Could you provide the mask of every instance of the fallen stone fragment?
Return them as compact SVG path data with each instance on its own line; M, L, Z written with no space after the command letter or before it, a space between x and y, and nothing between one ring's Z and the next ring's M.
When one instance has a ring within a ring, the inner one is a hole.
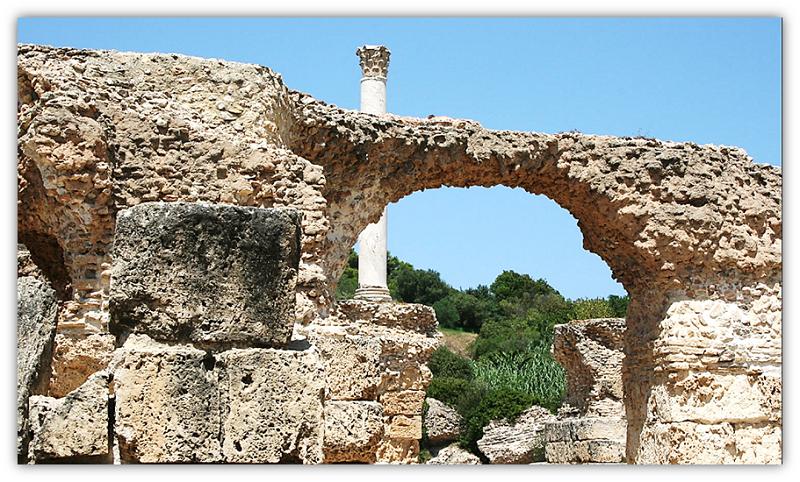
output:
M489 459L492 464L524 464L544 460L545 439L544 432L546 423L557 420L555 416L546 409L534 406L524 412L513 422L502 420L491 421L484 429L484 435L477 443L479 450Z
M82 385L62 398L56 398L44 396L31 396L30 401L30 425L33 436L29 448L30 459L35 462L70 462L81 461L108 462L109 450L109 412L108 408L109 386L109 373L100 372L93 375Z
M437 454L425 464L438 465L458 465L462 464L475 465L481 464L479 457L462 448L457 444L452 444L439 450Z
M426 399L428 408L423 421L428 441L433 444L441 444L457 440L460 434L463 422L463 418L455 409L436 399L430 397Z

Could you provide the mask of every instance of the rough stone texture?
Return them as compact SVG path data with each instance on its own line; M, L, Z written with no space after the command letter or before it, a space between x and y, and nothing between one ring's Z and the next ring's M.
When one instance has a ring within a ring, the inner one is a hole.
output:
M379 403L366 401L328 401L325 405L324 463L356 462L371 463L375 462L378 444L384 435L383 408Z
M377 400L377 388L380 381L380 342L371 337L360 334L349 334L347 330L341 327L319 327L311 331L304 332L311 343L315 345L320 352L325 367L326 383L329 398L336 400Z
M462 464L471 465L481 465L480 458L464 449L460 448L457 444L452 444L439 450L437 454L425 463L427 464L436 465L458 465Z
M493 464L526 464L544 460L545 442L545 424L556 420L555 416L546 409L534 406L524 412L514 421L502 420L491 421L483 430L484 435L477 443L478 448L489 460Z
M31 395L45 392L53 341L56 329L57 301L53 289L38 279L31 277L22 277L17 280L17 448L18 461L26 460L29 434L28 427L28 402Z
M100 462L110 454L109 433L109 411L108 407L109 389L109 373L101 372L91 376L85 383L63 397L59 399L43 396L31 396L30 401L30 424L33 435L29 448L29 454L32 461L39 462L95 461Z
M422 413L423 405L425 398L425 392L420 390L404 390L400 391L386 392L380 396L380 402L383 406L384 415L416 415Z
M53 270L71 287L59 316L59 331L103 332L107 330L110 251L117 211L148 201L202 201L264 207L293 206L303 213L296 315L303 323L325 324L338 313L331 294L359 232L378 219L386 205L416 191L448 185L457 187L502 185L548 196L578 219L586 249L601 256L631 296L624 342L623 378L628 429L627 461L648 463L660 460L648 439L661 425L682 424L650 412L650 397L680 391L681 371L740 377L763 375L780 380L782 229L780 168L756 164L741 148L574 133L550 134L487 130L475 122L439 117L420 119L346 111L288 89L277 74L264 67L173 55L119 53L21 45L18 49L18 234L36 259L53 259ZM780 421L737 421L738 405L717 406L734 419L714 424L765 424L768 434L779 434ZM661 413L684 413L682 398L669 396L672 406ZM751 461L759 451L752 445L734 459ZM682 460L702 463L704 458L684 452Z
M204 343L241 343L282 346L289 341L294 323L295 283L299 258L299 214L292 210L275 210L195 203L145 203L119 213L114 244L110 305L113 333L135 332L147 334L155 339Z
M52 397L62 397L84 383L92 374L106 368L111 359L115 346L116 340L114 336L110 334L73 335L61 334L56 334L55 339L52 362L52 372L48 389L48 395Z
M259 349L231 349L217 356L217 366L220 371L220 387L223 416L221 429L223 458L226 462L239 463L320 463L323 459L323 443L324 423L323 418L324 378L323 367L315 350L293 350Z
M621 463L625 461L625 443L627 424L625 419L620 417L582 417L547 423L545 427L545 437L546 441L545 454L547 462L562 464L589 463Z
M623 401L622 366L624 355L623 337L625 330L625 319L602 319L576 320L554 327L553 357L565 368L567 383L565 403L559 413L562 420L547 422L545 429L546 444L545 455L548 462L564 464L585 463L622 463L625 459L627 423Z
M115 396L115 430L122 462L162 463L177 462L222 462L221 436L222 412L218 388L218 373L214 369L214 359L202 351L187 345L170 345L157 342L144 335L132 334L114 355L109 369L113 371L113 389Z
M432 444L440 444L450 442L458 439L462 429L463 419L455 409L436 399L428 397L426 400L428 407L425 413L423 422L428 441Z
M624 415L622 378L623 338L625 327L624 318L577 320L554 327L553 355L566 372L567 392L564 402L578 409L583 415L594 417L619 416Z
M427 333L436 329L437 323L434 311L425 305L409 303L378 303L361 300L347 300L339 302L339 306L342 313L350 323L369 323L423 333Z

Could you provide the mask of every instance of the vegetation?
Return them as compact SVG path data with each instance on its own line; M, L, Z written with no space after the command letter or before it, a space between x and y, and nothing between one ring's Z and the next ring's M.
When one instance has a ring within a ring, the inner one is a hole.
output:
M488 286L482 285L464 290L455 289L444 282L436 271L416 269L410 264L390 255L387 262L388 285L394 299L405 302L425 304L434 308L441 330L454 339L460 334L471 333L474 340L467 348L459 346L456 353L445 345L436 350L428 364L433 374L427 394L455 408L465 419L465 430L459 442L464 447L478 454L476 443L483 435L483 428L492 420L505 418L512 420L532 405L538 405L555 413L562 402L566 385L564 369L551 356L554 326L575 319L625 317L629 301L628 296L570 300L565 298L544 280L505 270ZM357 255L352 251L336 292L337 299L346 299L353 296L357 287Z

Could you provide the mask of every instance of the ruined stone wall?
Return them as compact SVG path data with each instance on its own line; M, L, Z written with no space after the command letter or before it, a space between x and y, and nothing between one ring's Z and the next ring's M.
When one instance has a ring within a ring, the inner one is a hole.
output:
M601 256L632 297L625 339L624 381L629 462L766 460L752 440L779 440L780 418L772 413L736 417L738 402L725 395L727 386L772 387L751 389L751 404L771 406L780 390L781 169L753 163L741 148L570 133L549 134L486 130L474 122L439 117L419 119L372 115L339 109L285 87L279 75L264 67L174 55L114 53L22 45L18 57L18 110L19 234L36 258L46 260L53 286L63 285L58 332L77 338L57 343L63 352L90 333L107 333L112 234L118 212L144 202L202 201L261 207L294 207L302 213L301 255L297 284L297 321L303 325L326 325L324 320L340 316L331 294L359 231L379 218L384 206L418 190L443 186L509 186L548 196L577 217L585 248ZM726 457L694 454L685 424L701 425L726 440L742 440ZM677 395L699 377L713 379L707 386L720 416L713 419L688 408L694 399ZM717 334L735 338L734 353L710 354L719 347ZM650 448L656 438L680 454L669 459ZM108 352L91 355L102 366ZM741 321L731 321L730 312L744 314Z

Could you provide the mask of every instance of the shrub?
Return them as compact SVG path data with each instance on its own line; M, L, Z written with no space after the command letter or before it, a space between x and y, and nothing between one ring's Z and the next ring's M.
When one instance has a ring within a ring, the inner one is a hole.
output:
M541 337L536 328L529 326L527 320L515 318L488 321L482 325L479 336L473 343L472 348L475 360L491 354L503 352L514 353L527 351L531 346L539 343Z
M435 377L446 377L470 380L474 378L473 369L471 361L453 352L444 346L440 346L433 353L428 363L428 366Z
M462 397L466 394L472 392L475 388L475 384L470 380L466 380L462 378L448 377L445 376L441 377L433 377L427 391L427 396L438 400L457 409L462 405Z
M475 389L472 394L480 393L480 400L476 403L464 403L459 406L459 411L464 418L464 429L459 439L460 446L477 453L477 442L483 435L483 429L491 420L504 419L513 420L526 409L532 405L534 400L532 396L521 391L511 389L489 390L484 389L479 391Z
M596 318L607 318L614 317L615 313L607 300L602 298L596 298L592 299L579 299L574 301L574 313L575 319L580 320Z

